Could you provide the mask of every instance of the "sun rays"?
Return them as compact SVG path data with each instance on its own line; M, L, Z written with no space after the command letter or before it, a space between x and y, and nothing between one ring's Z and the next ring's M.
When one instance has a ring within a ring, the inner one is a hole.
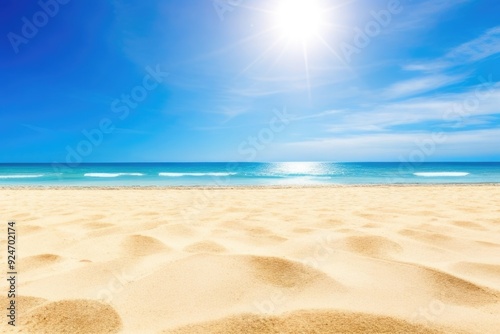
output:
M342 60L327 41L331 41L336 27L333 18L338 15L339 9L343 4L338 2L332 7L331 1L328 7L325 0L277 0L263 8L241 5L248 10L258 12L266 18L265 23L260 26L260 31L247 38L245 44L250 43L260 44L264 39L269 44L262 47L261 51L256 54L241 71L240 76L261 64L265 74L285 69L303 77L304 86L310 100L313 83L313 77L311 73L314 68L314 58L320 52L325 52L334 56L337 61ZM303 65L298 67L290 64L290 59L298 60L299 56Z

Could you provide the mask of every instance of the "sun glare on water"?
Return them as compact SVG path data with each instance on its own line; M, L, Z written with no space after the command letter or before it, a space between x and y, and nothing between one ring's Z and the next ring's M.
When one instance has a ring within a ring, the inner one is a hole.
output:
M290 41L306 42L320 33L322 22L322 18L323 10L316 0L282 0L279 4L275 13L276 27L282 37L283 37Z

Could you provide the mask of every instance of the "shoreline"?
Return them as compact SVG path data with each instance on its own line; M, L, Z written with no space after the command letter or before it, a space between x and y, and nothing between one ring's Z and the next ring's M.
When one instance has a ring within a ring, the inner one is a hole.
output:
M215 185L205 186L201 185L197 186L190 185L182 186L93 186L84 185L52 186L30 185L28 186L17 185L9 186L0 186L0 191L3 190L197 190L201 189L206 190L219 190L260 189L273 189L277 190L284 189L315 189L338 188L378 188L393 187L397 188L414 187L486 187L490 186L493 187L500 186L500 182L493 182L491 183L418 183L384 184L349 184L345 185L339 184L311 185L246 185L224 186L213 186Z

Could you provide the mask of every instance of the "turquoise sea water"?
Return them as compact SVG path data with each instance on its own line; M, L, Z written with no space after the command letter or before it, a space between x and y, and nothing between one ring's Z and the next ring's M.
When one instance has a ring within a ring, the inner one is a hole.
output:
M265 185L371 184L436 184L459 183L500 183L500 163L422 163L418 164L400 163L336 163L314 162L284 162L282 163L127 163L81 164L75 166L47 164L0 164L0 186L30 185L63 186L220 186Z

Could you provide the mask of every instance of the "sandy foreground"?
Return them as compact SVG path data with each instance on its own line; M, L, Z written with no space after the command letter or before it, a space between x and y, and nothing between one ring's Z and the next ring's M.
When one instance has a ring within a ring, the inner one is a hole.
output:
M69 333L423 333L500 333L500 185L457 186L413 186L187 189L0 189L2 278L6 273L7 221L16 220L18 267L17 327L8 326L6 314L8 285L4 278L0 285L3 314L0 332Z

